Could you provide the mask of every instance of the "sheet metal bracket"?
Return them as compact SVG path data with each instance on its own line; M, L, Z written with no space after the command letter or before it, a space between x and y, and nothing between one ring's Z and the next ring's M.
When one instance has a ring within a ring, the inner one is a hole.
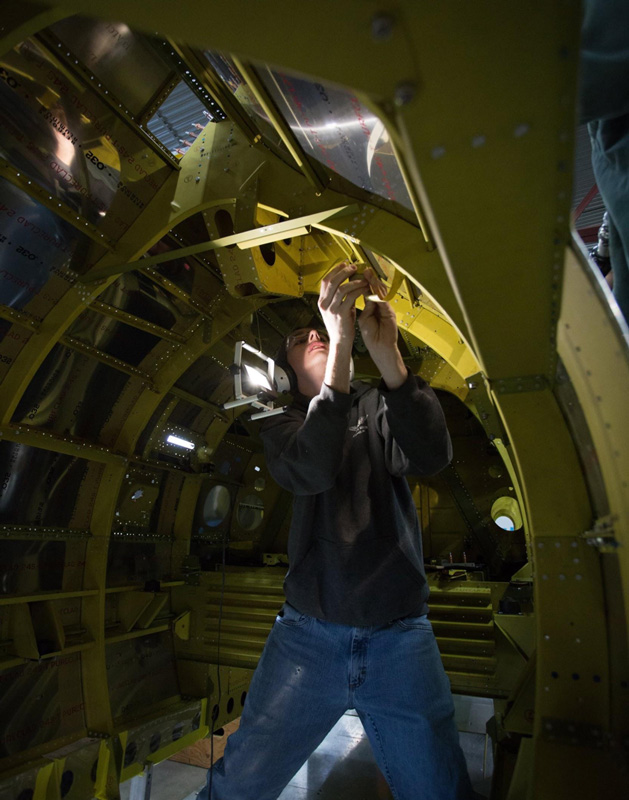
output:
M615 553L620 544L616 538L614 529L616 520L616 516L608 515L595 521L592 529L584 532L582 536L588 544L596 548L603 553Z
M489 382L486 376L481 372L479 372L465 379L466 385L469 391L468 397L471 401L477 410L479 419L490 441L496 439L500 439L505 445L509 444L507 435L498 411L491 398L489 391Z

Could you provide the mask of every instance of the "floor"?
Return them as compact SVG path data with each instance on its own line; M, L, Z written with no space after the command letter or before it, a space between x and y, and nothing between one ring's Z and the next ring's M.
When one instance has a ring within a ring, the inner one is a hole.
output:
M358 717L351 711L342 717L324 741L292 779L277 800L388 800L392 800L392 796L375 763L370 746ZM486 739L485 723L493 713L493 703L490 699L454 696L460 738L474 789L480 795L488 798L493 768L490 742ZM195 800L197 792L204 785L206 770L168 760L156 765L153 772L150 800ZM121 800L149 800L145 794L136 790L130 799L131 781L121 785Z

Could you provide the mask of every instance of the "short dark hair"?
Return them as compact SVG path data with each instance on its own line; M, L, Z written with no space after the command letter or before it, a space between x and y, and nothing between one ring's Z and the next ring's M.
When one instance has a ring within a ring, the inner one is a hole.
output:
M275 354L274 359L275 363L280 366L285 367L288 363L287 352L288 354L287 344L288 346L288 340L292 332L284 337L278 349Z

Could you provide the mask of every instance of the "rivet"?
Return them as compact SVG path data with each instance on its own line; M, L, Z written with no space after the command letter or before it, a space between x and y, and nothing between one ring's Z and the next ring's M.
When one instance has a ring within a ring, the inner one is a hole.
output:
M414 99L416 92L416 86L414 82L408 81L403 81L396 86L394 94L394 102L399 107L406 105Z
M379 42L386 41L391 38L393 31L395 20L392 15L385 13L378 13L371 19L371 32L373 40Z

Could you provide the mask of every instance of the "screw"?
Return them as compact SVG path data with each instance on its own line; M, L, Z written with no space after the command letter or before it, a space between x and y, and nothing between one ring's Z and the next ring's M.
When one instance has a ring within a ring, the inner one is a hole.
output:
M385 13L378 13L371 19L371 33L374 41L386 41L391 38L394 26L395 20L391 14Z
M403 81L396 86L394 96L394 102L399 107L406 105L414 99L416 92L416 83L409 81Z

